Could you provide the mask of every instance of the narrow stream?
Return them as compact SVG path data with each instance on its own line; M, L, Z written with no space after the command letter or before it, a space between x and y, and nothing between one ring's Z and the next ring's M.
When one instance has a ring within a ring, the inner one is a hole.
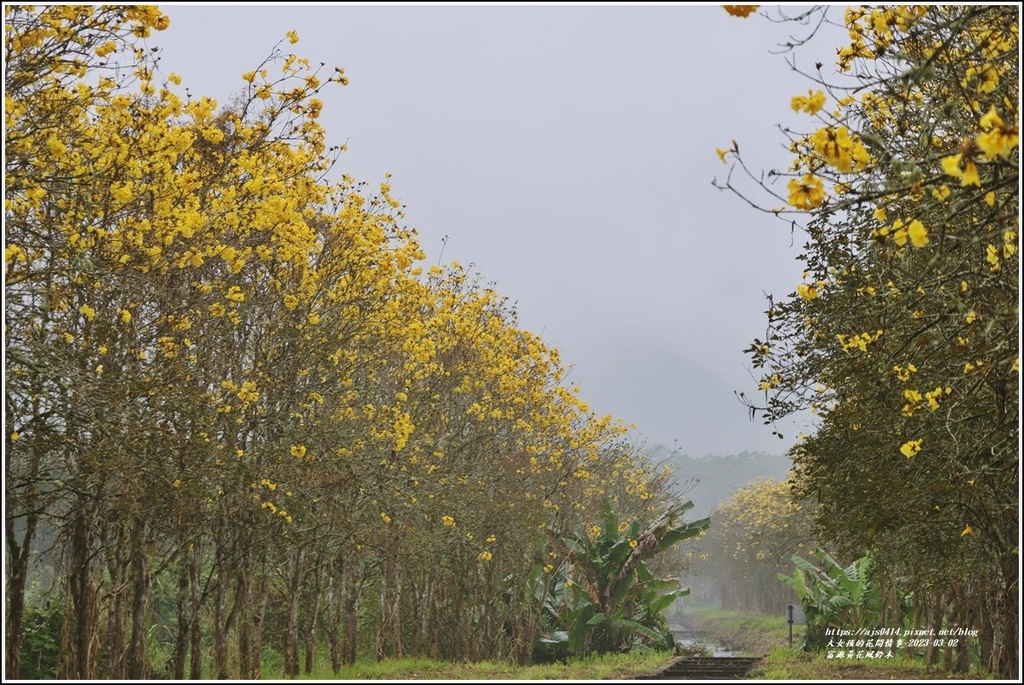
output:
M677 622L669 622L668 626L673 634L676 643L684 647L699 646L707 648L713 657L727 657L742 656L742 654L734 652L717 643L711 636L706 633L692 630Z

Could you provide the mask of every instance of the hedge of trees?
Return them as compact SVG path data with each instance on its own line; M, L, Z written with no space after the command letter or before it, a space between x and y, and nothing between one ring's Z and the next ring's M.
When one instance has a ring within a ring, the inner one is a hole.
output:
M153 6L5 6L5 372L6 674L69 678L258 677L265 645L281 652L286 676L310 669L317 646L327 644L335 670L361 653L529 661L544 608L536 584L552 583L567 561L560 539L597 525L608 506L627 526L669 506L668 476L647 466L615 419L594 414L571 386L557 351L518 325L512 304L456 263L424 269L422 252L386 180L372 188L335 171L341 148L330 143L321 124L321 89L347 83L343 69L328 71L291 52L294 32L239 81L241 92L227 106L182 89L179 76L161 71L149 39L171 21Z

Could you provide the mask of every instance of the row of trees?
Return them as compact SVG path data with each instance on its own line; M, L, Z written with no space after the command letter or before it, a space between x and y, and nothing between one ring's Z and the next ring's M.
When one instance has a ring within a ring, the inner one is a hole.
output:
M567 560L562 537L596 525L605 504L627 525L667 504L667 476L645 465L613 419L594 415L565 380L558 353L516 325L515 311L505 299L456 264L421 269L422 252L386 182L373 190L348 178L328 181L341 148L329 146L319 122L321 88L348 82L340 68L325 75L282 42L262 65L242 76L243 89L228 107L178 90L179 77L157 70L158 53L146 40L170 21L152 6L6 6L5 251L5 494L7 677L21 675L27 601L50 569L60 624L58 677L141 679L164 667L170 677L258 677L265 643L282 651L286 675L297 675L303 646L308 671L317 642L326 638L336 670L363 650L388 655L529 660L544 606L536 591ZM154 639L167 661L155 662Z
M759 479L734 493L728 500L719 503L710 516L716 523L693 552L703 558L699 568L700 575L714 580L721 606L727 609L784 616L787 605L796 602L797 597L778 581L778 573L791 571L793 555L804 554L814 548L812 534L814 506L794 500L789 482L772 479Z
M813 89L791 101L794 110L808 114L812 123L805 132L785 131L795 160L789 169L771 172L764 183L749 173L736 148L720 151L736 172L718 186L731 189L805 231L805 280L788 297L769 301L767 334L748 349L755 366L761 370L765 402L753 408L769 421L807 409L819 417L815 432L792 449L799 496L818 501L818 539L847 560L869 552L892 583L913 591L920 622L977 629L983 665L998 677L1017 679L1019 647L1019 13L1012 5L850 7L838 22L822 7L794 17L820 35L837 25L845 32L833 76L820 63L807 74Z

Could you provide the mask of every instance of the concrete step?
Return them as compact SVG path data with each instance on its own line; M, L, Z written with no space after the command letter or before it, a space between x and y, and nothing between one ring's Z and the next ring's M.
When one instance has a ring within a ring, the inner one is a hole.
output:
M639 680L716 680L739 679L745 678L761 659L757 657L677 657L666 667L657 672L635 678Z

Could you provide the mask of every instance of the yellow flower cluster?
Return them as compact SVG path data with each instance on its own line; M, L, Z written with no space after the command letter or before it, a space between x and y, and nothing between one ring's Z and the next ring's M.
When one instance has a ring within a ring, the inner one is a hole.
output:
M810 210L822 204L825 199L825 194L822 180L812 174L806 174L800 179L794 179L790 180L787 187L789 192L788 203L792 206L804 210Z
M808 96L793 96L791 103L791 108L795 111L803 111L809 114L815 114L823 108L826 102L826 98L823 92L819 90L817 91L808 91Z
M869 152L856 136L851 136L848 128L844 126L833 127L829 126L818 130L809 137L809 141L818 155L828 163L840 171L846 173L863 170L868 164L871 158Z
M903 381L907 381L913 373L917 372L917 367L913 364L909 362L905 368L898 365L893 365L893 371L899 380Z
M914 456L921 450L921 446L923 442L923 439L916 439L908 441L901 446L900 451L902 454L908 458L912 458Z
M819 295L817 284L799 284L797 287L797 292L799 296L805 300L811 300L817 298Z
M843 349L847 351L859 350L866 353L868 345L880 339L883 334L883 330L878 330L873 334L866 332L862 334L854 335L838 334L838 340Z

